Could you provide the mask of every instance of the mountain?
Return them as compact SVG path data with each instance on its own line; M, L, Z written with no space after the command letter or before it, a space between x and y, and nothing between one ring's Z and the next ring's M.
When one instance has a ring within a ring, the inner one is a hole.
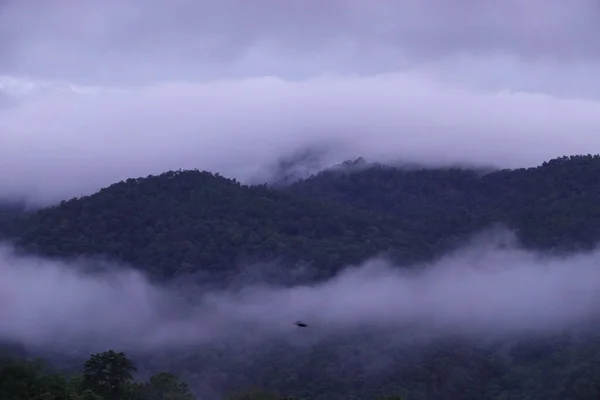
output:
M31 212L7 209L0 220L1 231L24 250L62 259L82 255L103 255L139 268L162 280L202 272L221 282L241 273L248 264L275 260L284 275L298 266L309 266L315 271L311 279L326 279L345 267L383 253L404 267L435 258L484 229L499 225L512 228L523 246L557 253L591 249L600 239L600 155L559 157L536 167L510 170L482 170L467 168L439 168L401 167L352 161L287 185L246 185L206 171L175 171L116 183L92 195L65 201L55 206ZM304 351L279 342L244 353L222 348L140 357L140 370L170 370L180 374L200 392L206 381L223 392L255 385L311 399L373 398L386 393L406 393L409 399L596 399L600 393L600 341L596 335L574 338L562 336L502 343L476 344L452 338L436 343L422 351L393 348L384 365L373 366L370 350L380 338L359 333L325 340Z
M595 206L600 190L600 156L575 156L555 159L535 168L490 172L453 168L426 169L398 168L383 165L346 169L331 169L282 188L259 185L248 186L207 171L172 171L156 176L126 180L107 187L92 195L63 202L56 206L30 213L11 231L16 243L26 249L49 256L102 255L140 267L162 278L201 270L217 274L235 273L243 265L252 262L278 260L281 264L290 266L302 263L313 267L320 277L330 276L343 267L385 253L401 264L430 259L457 244L472 234L495 225L503 225L515 230L522 243L530 247L566 251L591 248L600 238L600 210Z
M377 164L356 170L334 169L325 171L290 185L288 192L303 197L347 205L363 210L387 214L404 222L405 229L413 235L425 229L434 236L449 236L464 235L494 224L500 224L515 230L523 244L535 248L573 250L590 248L600 240L600 210L595 204L600 195L600 156L596 155L561 157L545 162L538 167L496 171L454 168L425 169L399 168Z
M207 172L193 171L176 171L140 179L132 179L112 185L91 196L65 201L58 205L32 213L21 221L16 236L16 243L29 250L49 256L68 257L76 255L103 255L138 266L142 266L155 275L166 278L183 273L201 270L214 273L235 272L240 263L275 259L291 265L299 261L316 265L328 273L390 249L406 249L410 244L401 227L403 221L376 213L299 197L264 186L245 186L236 181Z

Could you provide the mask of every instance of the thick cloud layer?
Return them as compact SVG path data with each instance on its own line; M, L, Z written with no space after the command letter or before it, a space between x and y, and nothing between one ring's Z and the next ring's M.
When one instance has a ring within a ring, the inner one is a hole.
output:
M76 266L36 258L17 256L4 246L0 254L0 320L11 322L0 325L0 337L24 342L33 346L79 346L92 350L109 346L134 350L188 348L196 349L228 339L257 344L274 339L305 343L337 335L348 335L366 328L374 331L402 333L401 337L427 337L450 334L475 338L479 337L512 338L576 330L597 322L600 310L600 271L597 266L600 255L597 251L565 258L552 258L509 247L501 247L480 241L447 256L433 264L412 269L397 269L381 260L374 260L346 270L331 280L312 285L304 284L286 288L254 284L241 289L203 292L190 301L177 297L182 291L152 285L140 275L125 269L94 274L72 269ZM297 328L292 324L299 319L309 323L309 328Z
M600 104L593 101L560 99L548 95L505 92L494 94L441 84L413 73L374 77L324 77L301 82L289 82L274 78L260 78L242 81L206 83L165 83L125 92L102 92L91 96L66 92L45 94L0 111L0 185L3 197L29 197L31 201L48 202L89 193L118 180L181 168L207 169L247 181L252 178L267 179L269 168L278 158L309 146L324 147L329 150L320 162L324 167L351 157L365 156L369 160L389 161L394 160L414 161L432 165L457 162L488 164L506 167L532 166L559 155L600 152Z
M598 98L600 82L597 78L600 3L592 0L471 1L457 0L441 3L433 0L385 1L208 1L110 0L99 2L60 0L58 4L31 0L5 0L0 3L0 198L27 198L31 203L44 204L94 191L117 180L180 168L208 169L247 181L268 179L277 160L311 147L322 152L316 169L362 155L371 161L405 160L432 164L464 162L508 167L531 166L559 155L600 152Z

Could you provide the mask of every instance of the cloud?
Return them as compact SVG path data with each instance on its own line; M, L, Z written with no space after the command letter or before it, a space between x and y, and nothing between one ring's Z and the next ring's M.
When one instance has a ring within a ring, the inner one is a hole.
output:
M14 254L6 245L0 251L0 318L11 323L0 326L0 338L20 341L30 346L80 348L93 351L99 348L114 347L138 351L191 348L197 349L231 339L238 344L263 344L274 339L309 344L328 338L353 334L362 330L402 333L401 337L419 337L424 340L433 336L456 335L473 338L508 338L531 337L589 327L598 322L600 275L597 266L600 255L598 251L561 258L554 258L485 240L476 242L429 265L407 269L396 268L383 260L372 260L362 265L348 268L332 279L314 284L301 284L285 287L255 283L233 289L195 291L195 296L183 298L183 290L152 284L141 275L126 268L111 269L93 273L85 270L83 260L70 264ZM299 319L309 323L309 328L299 329L292 324Z
M4 197L29 198L30 202L41 204L90 193L121 179L159 173L169 169L188 168L206 169L244 180L269 179L268 168L281 157L307 147L321 147L329 150L320 165L327 166L352 157L363 156L372 161L413 161L431 165L462 162L510 167L533 166L551 158L566 154L595 153L600 151L600 104L594 100L558 98L550 95L507 91L494 93L434 79L428 74L416 72L380 76L324 76L302 81L288 81L274 77L204 83L173 82L159 83L134 89L105 90L50 90L22 99L18 104L0 110L0 186Z
M455 0L441 5L436 1L252 1L118 1L88 2L60 0L61 7L31 0L5 0L0 3L0 133L0 198L26 198L35 206L90 193L117 180L180 168L208 169L249 182L269 179L278 160L308 149L318 149L320 161L310 168L317 169L362 155L370 161L404 160L432 165L460 162L491 164L501 167L532 166L559 155L599 152L598 127L600 81L596 77L599 64L597 19L600 6L593 0L537 0L527 1Z
M175 0L81 2L76 0L60 0L60 7L33 0L5 0L0 5L0 47L4 49L0 73L38 75L63 79L71 78L114 81L172 79L176 76L194 80L199 77L239 77L274 75L285 77L315 75L324 71L355 72L374 74L394 72L401 66L441 59L458 54L510 54L530 60L556 59L561 62L598 61L599 29L597 23L600 7L595 0L532 0L525 3L518 0L452 0L442 4L434 0L381 1L367 2L357 0L295 1L258 0L251 3L239 0L208 1Z

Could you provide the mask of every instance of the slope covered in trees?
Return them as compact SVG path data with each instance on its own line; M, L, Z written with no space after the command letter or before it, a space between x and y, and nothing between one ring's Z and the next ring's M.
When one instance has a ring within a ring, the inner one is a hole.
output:
M288 190L296 195L348 205L361 209L386 213L402 220L406 230L413 234L425 230L436 236L461 235L497 223L505 225L515 230L525 245L548 249L552 248L565 249L590 248L600 239L600 208L596 206L600 193L600 155L562 157L545 162L538 167L493 171L458 168L421 169L414 168L398 168L377 164L324 171L307 179L294 183Z
M568 249L589 248L600 239L600 210L595 205L600 192L600 156L580 156L554 159L536 168L497 171L489 173L462 169L408 169L377 166L355 170L336 170L326 171L282 189L247 185L206 172L181 171L120 182L89 196L63 202L59 205L32 213L18 223L1 218L17 243L29 250L52 256L103 255L143 268L161 277L201 270L217 275L233 273L247 262L279 260L285 266L300 262L313 266L325 277L341 268L382 253L389 253L400 263L408 263L433 257L473 233L496 224L502 224L515 229L524 245L550 249Z
M142 179L132 179L112 185L91 196L62 202L60 205L35 212L20 221L16 231L17 243L30 250L52 256L63 256L101 254L145 268L161 277L169 277L177 273L193 272L200 269L214 273L234 271L237 265L244 262L278 259L283 263L302 261L316 264L324 270L333 270L389 249L407 249L411 244L401 227L401 221L371 212L361 212L346 206L332 205L301 198L263 186L244 186L237 182L207 172L184 171L167 173Z
M171 357L171 366L162 361L162 366L170 370L177 369L187 376L184 381L175 374L167 372L146 373L147 379L139 379L138 362L134 363L124 353L111 350L91 355L75 370L58 369L40 359L0 358L0 398L14 400L189 400L204 398L231 400L353 399L368 400L444 400L449 398L459 400L503 400L508 399L595 400L600 392L600 346L597 337L576 341L559 338L509 344L483 346L462 341L442 341L431 345L423 351L400 348L394 350L395 363L385 363L385 368L378 368L360 355L359 342L322 342L308 355L290 354L289 349L277 351L270 347L265 348L265 359L256 358L251 362L232 355L228 363L239 364L236 368L226 367L212 369L205 354ZM202 383L214 379L216 385L223 384L223 377L232 389L221 395L203 393ZM341 350L355 356L343 358L344 364L339 363ZM207 371L216 375L207 377Z

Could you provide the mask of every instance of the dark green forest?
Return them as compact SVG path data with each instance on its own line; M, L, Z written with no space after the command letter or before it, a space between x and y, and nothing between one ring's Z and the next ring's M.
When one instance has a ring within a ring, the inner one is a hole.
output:
M153 376L146 382L136 382L133 375L137 369L134 363L122 352L116 352L111 350L102 353L92 354L83 364L81 370L74 373L65 373L56 369L42 360L0 359L0 398L8 400L22 400L37 399L52 400L56 399L71 400L109 400L116 399L143 400L160 400L164 399L181 400L194 400L194 396L190 392L186 383L180 381L178 377L169 373L161 372Z
M20 218L8 218L1 214L2 231L24 249L48 256L102 255L131 264L163 278L203 270L216 274L231 273L253 261L275 260L290 265L301 262L313 266L323 276L331 275L341 268L383 253L406 265L431 258L460 243L469 235L498 223L514 230L524 246L556 251L569 251L592 248L600 238L600 210L596 205L600 190L600 156L573 156L555 159L535 168L496 171L489 173L466 169L402 169L377 164L361 169L331 169L277 190L266 185L250 186L204 171L177 171L116 183L90 196L72 199L32 213L19 213Z
M400 269L437 258L488 227L503 226L515 232L521 246L559 254L592 249L600 239L600 155L559 157L534 168L507 170L481 170L466 168L406 168L352 161L287 185L246 185L206 171L176 171L118 182L92 195L61 202L54 206L31 212L12 206L0 210L0 233L24 251L64 259L80 256L101 256L137 267L162 282L200 272L223 284L255 262L274 261L284 271L299 265L310 267L314 281L329 278L345 267L382 254L392 259ZM397 356L379 373L367 376L361 369L361 337L327 340L298 355L279 342L243 358L228 361L227 352L212 351L139 358L144 370L155 372L167 368L185 379L193 390L196 381L210 379L227 392L256 386L288 396L316 399L370 399L386 395L402 396L406 399L569 399L600 399L600 338L595 334L574 337L570 335L510 343L476 344L456 339L446 339L418 351L395 349ZM14 361L3 366L0 390L19 390L22 395L13 399L130 399L123 394L108 393L62 375L44 375L36 363ZM153 383L136 383L127 375L127 396ZM175 375L159 375L156 382L179 387ZM204 366L211 364L227 369L228 373L210 375ZM281 398L257 392L252 399ZM154 397L146 395L145 399L181 399L190 397ZM346 354L343 366L337 360L340 353Z
M79 371L61 371L40 359L28 360L4 358L0 360L0 399L9 400L123 400L194 400L197 399L191 392L187 384L171 373L160 372L150 377L145 383L134 379L137 368L133 361L123 352L109 351L90 355ZM252 399L253 391L249 390L228 396L228 399ZM255 393L261 396L270 396L276 400L283 397L264 391Z

